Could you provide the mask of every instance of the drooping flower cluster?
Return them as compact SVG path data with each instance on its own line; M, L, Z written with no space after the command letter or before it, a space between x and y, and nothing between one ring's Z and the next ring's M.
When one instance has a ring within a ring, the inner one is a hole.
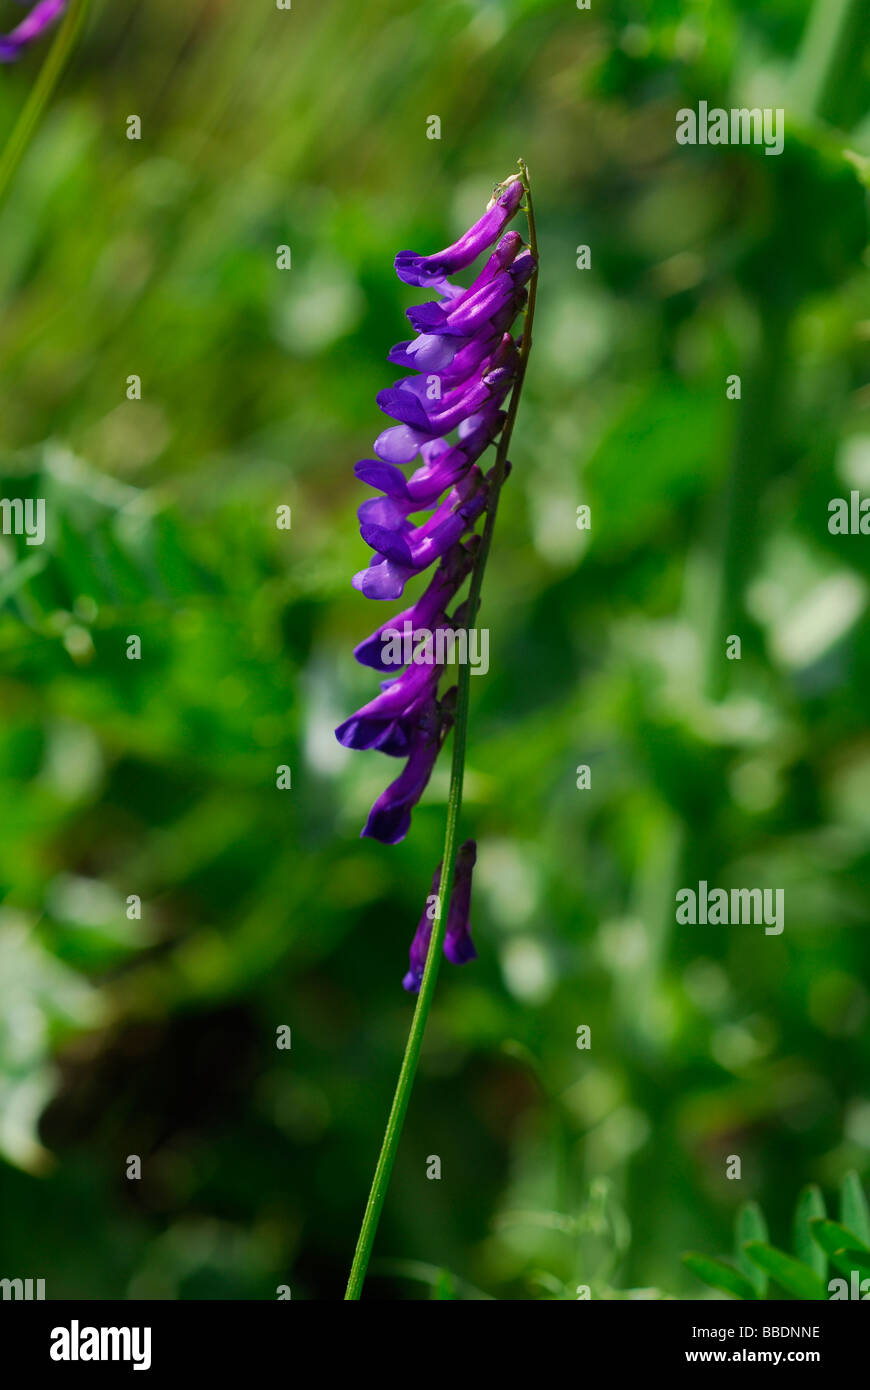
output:
M428 258L405 251L396 256L396 273L406 283L434 289L440 298L407 311L418 337L393 347L388 360L421 374L404 377L378 395L378 406L398 423L383 431L373 445L376 457L356 464L355 476L382 494L359 507L360 532L375 554L367 567L353 578L354 586L370 599L399 599L409 579L438 562L431 581L415 603L383 624L355 649L358 662L389 673L389 635L397 631L431 634L461 625L461 609L450 618L446 609L471 570L477 540L470 533L487 504L488 480L476 463L503 425L502 403L516 376L518 347L509 331L526 298L525 284L535 267L517 232L506 232L469 289L455 287L446 276L467 266L497 238L520 204L523 188L515 179L456 244ZM435 660L432 641L402 673L382 682L381 693L338 726L336 737L347 748L376 750L407 759L404 771L375 802L362 833L390 844L402 840L409 826L411 811L424 790L452 718L452 691L439 702L436 691L444 667ZM419 455L422 462L409 477L397 465L414 461ZM429 510L428 519L413 525L411 516Z
M506 418L502 405L517 379L520 341L510 331L527 298L526 284L537 267L518 232L503 230L521 204L524 184L517 177L500 186L485 213L456 243L429 257L403 250L394 265L402 282L435 292L437 298L409 309L407 315L417 336L392 348L387 360L411 373L378 395L378 406L394 423L380 434L372 447L376 457L356 464L355 475L379 494L359 508L360 533L374 553L368 566L353 578L354 587L372 600L401 598L408 581L436 564L430 583L414 603L384 623L355 649L357 661L387 675L378 694L336 729L339 742L352 749L373 749L406 762L402 772L376 799L361 834L391 845L403 840L453 720L456 688L438 696L447 645L438 638L464 628L467 616L461 604L450 616L447 611L472 568L479 538L472 533L489 500L490 478L477 463L499 434ZM462 873L451 896L445 951L452 960L469 960L474 952L466 931L474 849L466 844L460 854ZM420 922L405 987L418 989L429 936ZM421 639L401 673L392 665L396 634L406 631ZM462 289L447 277L467 267L497 242L471 286ZM399 466L417 462L409 476ZM464 928L458 925L465 893ZM411 521L418 513L430 513L423 521Z
M39 0L24 19L9 33L0 37L0 61L7 62L14 61L25 47L38 38L62 13L66 7L67 0Z

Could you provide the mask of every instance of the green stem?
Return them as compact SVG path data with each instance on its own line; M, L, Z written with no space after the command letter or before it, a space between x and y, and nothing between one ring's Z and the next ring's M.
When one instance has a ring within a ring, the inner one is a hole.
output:
M83 23L89 0L72 0L25 103L0 158L0 204L3 199L45 107L49 100L72 50Z
M396 1088L352 1264L345 1300L359 1300L362 1290L401 1135L422 1048L423 1040L438 974L454 874L462 796L469 707L470 667L467 663L460 667L441 879L425 967ZM470 629L474 625L480 602L481 588L491 544L500 492L505 476L508 453L530 351L537 283L537 268L531 279L516 381L513 389L492 472L485 523L471 578L465 623ZM537 261L537 245L533 206L527 168L521 159L519 172L525 189L530 251Z

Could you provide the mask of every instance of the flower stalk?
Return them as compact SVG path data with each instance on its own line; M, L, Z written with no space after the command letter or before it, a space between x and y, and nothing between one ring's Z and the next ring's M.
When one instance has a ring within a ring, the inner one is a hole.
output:
M455 874L463 788L470 691L470 666L466 662L459 670L441 880L424 970L386 1129L360 1231L344 1300L360 1299L399 1144L422 1049L424 1036L439 971ZM518 163L523 186L528 227L528 246L536 265L530 280L517 370L491 476L483 531L472 569L469 595L465 612L465 626L473 628L480 605L483 580L491 545L500 493L508 468L508 454L530 353L538 274L538 254L532 197L526 164L521 159Z

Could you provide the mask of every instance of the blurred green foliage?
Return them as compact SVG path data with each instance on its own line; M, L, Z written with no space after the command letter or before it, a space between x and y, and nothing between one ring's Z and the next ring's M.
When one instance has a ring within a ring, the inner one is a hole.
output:
M870 1209L857 1173L851 1170L841 1181L839 1198L840 1222L827 1219L823 1195L817 1186L808 1184L799 1197L793 1222L794 1256L768 1244L767 1224L757 1203L747 1202L739 1209L735 1223L736 1265L691 1252L683 1256L685 1265L710 1287L729 1293L742 1300L781 1298L783 1293L799 1300L870 1299L870 1219Z
M522 154L533 175L542 264L534 349L484 593L492 670L474 683L464 833L480 841L473 919L480 960L460 972L445 966L368 1288L378 1298L531 1298L699 1296L681 1251L725 1249L739 1205L758 1201L774 1231L788 1228L795 1188L868 1170L870 803L868 540L828 533L828 500L870 487L867 223L859 155L870 155L866 50L846 46L837 82L819 82L805 0L612 0L582 12L562 0L333 0L327 5L151 0L98 10L0 212L0 407L4 496L47 498L50 534L41 549L4 538L0 555L0 732L4 820L0 851L0 1275L46 1277L48 1297L247 1298L338 1298L342 1291L411 1013L399 981L444 833L446 762L397 849L357 839L367 808L386 780L385 759L338 749L332 727L374 689L350 648L381 620L348 582L367 559L354 516L364 493L351 474L381 426L373 396L393 378L385 357L415 296L392 275L397 249L435 250L470 222ZM699 101L786 107L786 153L675 145L674 112ZM784 888L786 931L674 925L674 889L699 882ZM0 136L11 128L44 53L35 51L0 79ZM742 635L742 661L725 662L724 633ZM292 766L293 791L275 789L279 764ZM125 139L128 115L142 117L142 142ZM427 1155L441 1156L442 1181L426 1181ZM280 244L292 246L293 271L275 269ZM729 374L742 375L742 401L725 398ZM277 506L292 506L292 531L275 528ZM129 375L142 377L142 401L124 398ZM724 1177L732 1153L743 1157L740 1183ZM424 138L429 114L441 116L442 140ZM143 1157L141 1181L125 1179L130 1154ZM126 660L128 635L141 636L142 661ZM292 1027L292 1050L275 1048L279 1025Z

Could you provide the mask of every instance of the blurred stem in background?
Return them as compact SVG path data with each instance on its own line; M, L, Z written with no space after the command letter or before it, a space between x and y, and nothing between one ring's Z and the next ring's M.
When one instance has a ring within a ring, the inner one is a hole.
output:
M758 506L762 491L775 457L785 385L787 340L792 311L791 307L767 302L758 305L758 332L750 363L742 378L744 386L733 448L732 459L722 504L722 526L718 546L714 547L713 600L704 618L708 622L702 671L705 696L714 701L722 700L726 690L729 667L725 653L725 642L732 633L739 635L743 606L743 596L755 554Z
M81 32L90 0L72 0L57 32L40 71L0 157L0 206L4 200L11 182Z
M860 55L870 26L870 0L817 0L810 15L794 71L791 93L791 105L802 114L841 124L849 122L851 101L856 83L864 87L860 64L855 62L856 55ZM858 101L863 104L863 90Z
M796 304L758 299L754 306L760 327L753 357L743 379L745 387L724 500L724 520L715 554L713 618L707 631L703 669L704 695L713 700L722 700L728 681L724 642L743 614L743 598L754 552L758 503L776 451L786 383L786 354L789 329ZM859 73L870 0L817 0L809 18L791 84L795 109L808 119L842 120L846 111L853 78Z
M441 881L424 972L395 1093L362 1224L345 1297L347 1301L359 1299L371 1255L410 1098L438 974L453 883L462 799L470 688L470 665L460 665ZM537 267L531 278L517 376L497 450L481 542L472 573L465 622L468 628L473 628L479 608L482 584L491 544L501 487L506 474L507 458L531 347L538 272ZM532 197L526 165L521 159L518 166L525 191L529 248L537 264L538 252Z
M716 704L725 697L732 663L726 659L726 638L740 633L745 620L744 596L756 553L758 507L777 452L788 389L788 338L797 303L756 294L751 301L757 326L755 343L741 378L743 388L728 474L725 482L715 537L706 540L686 569L687 616L690 608L701 654L699 695ZM665 807L655 846L641 859L634 905L647 933L646 969L625 976L618 996L625 1022L648 1051L657 1052L663 1047L663 1034L651 1014L651 1003L658 993L674 917L674 892L690 880L690 839L688 825ZM865 20L870 9L870 0L817 0L809 18L791 84L796 110L807 119L837 121L848 109L853 80L860 75ZM705 596L697 603L696 588Z

